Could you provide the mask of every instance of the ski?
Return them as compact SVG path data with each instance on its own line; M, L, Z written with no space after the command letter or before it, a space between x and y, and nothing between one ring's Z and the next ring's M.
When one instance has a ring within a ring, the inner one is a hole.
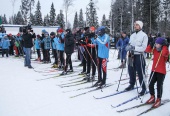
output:
M139 98L141 96L138 95L134 97L123 102L115 106L111 105L112 108L116 108L128 103L134 100ZM149 93L148 90L145 95Z
M81 79L83 80L73 81L75 82L66 83L58 85L59 86L63 86L76 83L83 82L85 80Z
M58 86L62 88L71 87L84 84L88 83L90 83L86 81L84 82L83 82L75 84L63 86Z
M69 72L71 73L67 73L66 75L60 75L60 74L55 76L42 79L37 80L37 81L41 81L50 79L60 77L64 77L62 76L66 77L70 76L68 77L80 76L76 74L74 76L73 73L75 72ZM72 74L72 75L71 76L71 74Z
M63 91L63 93L66 93L76 91L88 89L93 88L93 86L89 86L91 87L85 87L74 90L67 91ZM109 84L112 86L116 83L112 84Z
M69 97L71 98L74 98L79 96L87 94L98 90L101 90L108 87L113 86L110 84L106 84L106 86L101 88L102 87L98 87L94 89L90 90L86 92L81 93L74 96Z
M140 116L142 115L145 114L155 109L157 109L157 108L151 107L137 115L137 116ZM165 105L167 103L170 102L170 99L166 99L161 101L161 105L160 106ZM159 107L158 108L159 108Z
M42 73L47 73L58 72L60 70L50 70L40 71L34 70L35 72Z
M61 81L61 84L62 82L70 82L70 81L73 81L81 78L81 77L84 77L84 75L72 75L68 77L77 77L77 78L74 78L66 81ZM78 76L78 77L77 76Z
M144 103L142 104L136 105L132 107L127 108L120 110L116 111L120 113L123 112L133 109L141 107L147 105L151 105L149 104Z
M106 98L117 95L127 92L129 91L124 90L113 94L111 94L106 96L100 97L93 97L96 99L102 99ZM135 87L133 90L138 88L139 87Z
M88 87L85 87L74 90L67 91L63 91L63 93L66 93L76 91L88 89L93 88L92 86Z

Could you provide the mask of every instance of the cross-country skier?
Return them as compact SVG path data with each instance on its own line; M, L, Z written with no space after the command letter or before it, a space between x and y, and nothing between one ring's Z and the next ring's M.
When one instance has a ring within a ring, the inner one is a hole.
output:
M52 68L58 68L58 58L57 45L57 38L55 32L51 32L50 35L51 40L52 44L51 42L52 45L52 49L54 58L54 62Z
M105 29L105 28L106 27L102 26L98 28L98 36L99 37L95 38L92 39L93 43L98 45L98 80L94 85L94 86L98 86L101 87L105 85L106 84L107 68L107 60L109 57L109 45L110 39L108 34L106 34ZM102 75L103 72L103 77Z
M2 53L2 57L4 57L4 52L6 55L6 57L8 57L10 44L9 40L6 34L4 34L4 36L1 40Z
M69 72L73 72L73 70L71 56L74 51L74 37L71 31L71 29L66 29L65 41L64 45L65 43L64 50L65 54L66 52L66 63L64 68L64 72L63 70L62 75L68 74L66 73ZM68 71L68 64L70 67Z
M50 56L51 40L49 36L48 32L46 32L45 34L45 38L41 41L44 43L44 47L45 53L44 63L51 63Z
M126 57L127 51L125 49L126 47L129 43L129 38L127 36L125 31L124 31L120 34L122 35L120 39L118 41L116 45L116 48L120 50L120 54L121 64L118 68L126 68Z
M149 84L149 91L151 96L149 100L146 101L147 104L155 103L153 105L154 109L155 108L160 106L161 102L162 95L163 91L163 83L165 78L166 72L166 63L168 58L169 52L167 46L167 45L164 38L158 37L155 42L155 45L151 43L150 44L145 51L149 53L151 53L152 52L154 56L153 59L152 71L150 75ZM157 98L155 102L155 99L154 84L156 83L157 81Z
M41 61L41 55L40 51L41 45L41 38L40 40L41 36L39 35L38 34L34 42L35 48L36 49L38 58L35 60L40 61Z
M130 78L130 82L129 80L130 85L124 90L128 91L133 89L136 82L136 71L137 71L139 79L140 84L142 88L142 89L138 94L141 96L143 96L146 90L145 81L145 65L146 65L144 57L144 52L147 46L148 40L148 36L142 31L143 23L142 21L136 21L134 24L135 31L130 37L129 45L126 48L127 51L129 51L128 60L128 70Z
M58 38L57 39L57 49L59 53L60 59L60 64L59 68L62 69L64 66L64 38L65 34L64 36L64 30L61 28L60 27L57 31L58 36L57 34Z

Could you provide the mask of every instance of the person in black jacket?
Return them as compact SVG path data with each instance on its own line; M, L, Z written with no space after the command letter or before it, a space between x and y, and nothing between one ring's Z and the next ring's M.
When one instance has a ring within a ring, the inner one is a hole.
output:
M22 36L24 44L26 56L25 55L25 60L24 64L26 68L28 65L28 68L33 68L31 65L31 59L30 61L31 57L31 49L33 46L32 35L28 33L26 29L24 29L23 32L23 36Z
M64 50L66 54L66 64L64 68L64 70L61 75L64 75L68 73L66 72L73 72L73 70L71 56L74 50L74 38L72 33L70 29L67 29L66 31L65 42L65 46ZM70 65L70 69L68 70L67 71L68 65L69 64Z

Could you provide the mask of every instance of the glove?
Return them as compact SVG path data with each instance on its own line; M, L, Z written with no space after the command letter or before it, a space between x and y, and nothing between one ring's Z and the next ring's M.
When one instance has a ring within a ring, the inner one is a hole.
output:
M87 45L85 44L87 43L82 40L80 40L80 43L84 45Z
M134 51L135 49L135 47L131 45L127 45L125 49L127 51Z

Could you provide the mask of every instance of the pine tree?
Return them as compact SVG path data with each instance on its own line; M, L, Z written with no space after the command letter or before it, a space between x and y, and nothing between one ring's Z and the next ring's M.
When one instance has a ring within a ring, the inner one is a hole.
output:
M111 22L111 20L113 21L112 23L112 27L113 25L112 29L115 30L120 33L121 31L125 31L130 32L131 28L131 6L130 4L132 0L129 1L125 0L117 0L112 4L111 9L112 13L112 18L111 16L109 17L113 19L109 19ZM116 33L115 31L114 33Z
M86 17L87 17L86 23L87 25L85 26L93 26L98 27L99 23L98 25L98 21L97 12L93 1L91 0L89 4L88 5L86 11L87 9L86 13Z
M31 0L21 0L21 6L20 7L22 16L23 16L25 24L27 24L27 21L29 17L29 13L30 7L29 8L30 3L29 5L30 1Z
M159 6L159 0L143 0L142 7L143 5L142 9L143 19L144 25L144 29L145 31L150 33L157 30L157 22Z
M60 14L57 15L57 17L56 21L57 25L61 27L61 28L65 28L64 15L62 10L60 10Z
M79 24L78 20L77 11L75 14L73 26L73 29L77 29L75 28L79 27L78 22Z
M49 18L50 20L50 18L48 14L44 17L44 26L49 26L50 24L49 25L50 21Z
M2 20L3 25L4 24L8 24L5 13Z
M41 8L39 0L36 7L35 16L35 25L39 25L39 26L43 25L42 19Z
M83 15L83 11L84 10L80 9L79 20L79 27L82 28L84 27L84 22Z
M52 2L50 13L50 24L51 26L55 26L56 25L55 22L56 12L55 14L54 4Z
M12 18L13 24L18 24L17 17L17 15L15 13L13 17L12 15Z
M35 17L31 12L30 17L30 21L31 25L35 25Z
M101 22L102 26L106 26L106 18L105 14L104 14Z
M15 24L22 25L24 25L24 19L23 19L20 11L19 10L16 16L14 14L14 20Z

